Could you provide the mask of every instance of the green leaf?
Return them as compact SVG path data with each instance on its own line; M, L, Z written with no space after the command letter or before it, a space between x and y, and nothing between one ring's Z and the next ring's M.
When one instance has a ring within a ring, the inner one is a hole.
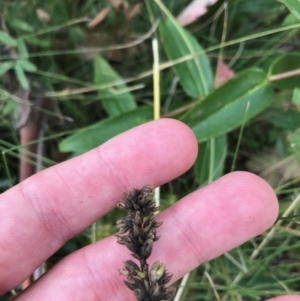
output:
M85 152L94 148L100 145L108 140L113 137L127 130L151 120L153 116L153 111L152 107L147 106L145 107L141 107L135 110L130 111L118 116L112 117L101 121L93 125L80 130L76 133L70 136L62 141L59 146L60 151L65 152L74 152L77 154Z
M29 84L27 78L23 69L19 63L18 65L18 60L14 68L15 72L17 78L19 83L23 89L28 90L29 88Z
M51 46L51 41L47 39L41 39L39 36L39 38L32 36L30 37L26 37L26 42L29 44L45 48Z
M9 24L13 27L17 29L19 29L25 32L34 32L34 27L32 26L28 23L17 18L14 18L12 22Z
M199 142L205 141L210 138L224 134L236 128L256 115L268 107L272 99L272 90L267 80L267 75L262 71L258 69L250 69L241 73L214 91L205 99L201 102L199 102L186 113L181 119L191 127L195 133Z
M8 61L9 62L0 63L0 76L4 74L9 70L13 68L15 64L14 62Z
M283 26L287 26L292 25L299 23L299 19L293 14L291 13L287 15L284 19L281 25Z
M83 29L79 26L72 26L69 31L70 40L75 44L82 42L85 37L85 33Z
M299 163L300 163L300 128L298 128L294 133L288 136L288 142L289 140L291 150L294 155Z
M0 42L4 43L6 45L14 47L17 46L17 40L15 39L7 33L1 30L0 31Z
M106 88L98 90L98 94L101 99L103 106L107 112L111 117L127 112L136 108L137 106L135 100L133 96L130 92L125 92L128 88L122 79L111 67L103 57L97 55L94 59L94 81L96 85L104 85L109 84L115 82L120 82L120 84L110 88Z
M285 4L292 14L293 13L298 19L299 21L300 19L300 4L299 0L281 0L282 3Z
M292 100L293 103L298 106L300 105L300 90L299 88L295 88L293 91Z
M17 39L17 43L18 51L19 55L23 57L28 57L28 51L25 43L23 39L22 38L18 38L20 39Z
M21 59L16 62L26 71L32 72L37 70L37 69L36 65L35 65L28 60L26 59Z
M166 17L160 22L159 27L160 36L169 59L174 60L182 58L189 55L195 55L194 57L186 61L173 66L174 71L178 77L181 84L185 92L190 96L195 98L207 96L213 88L213 76L209 61L203 49L194 37L189 32L179 25L179 24L161 2L156 1L157 3L166 15Z
M275 60L274 61L270 67L269 72L270 76L277 75L286 72L292 71L300 68L300 53L294 53L292 54L284 54L280 56ZM272 84L277 88L283 90L288 90L293 89L297 87L300 87L300 75L296 75L298 76L293 76L288 78L272 81Z
M10 99L8 99L5 104L2 110L2 115L5 116L6 116L10 114L15 112L17 108L17 104L19 104L15 101Z
M275 127L279 129L283 129L285 131L290 132L295 131L296 128L300 127L300 123L299 112L294 111L290 110L286 111L283 111L282 107L269 107L262 115L263 119L271 124Z
M196 161L193 167L198 183L202 186L210 182L215 180L222 176L224 172L224 165L227 152L227 142L226 135L222 135L215 138L212 138L209 140L198 145L200 151Z

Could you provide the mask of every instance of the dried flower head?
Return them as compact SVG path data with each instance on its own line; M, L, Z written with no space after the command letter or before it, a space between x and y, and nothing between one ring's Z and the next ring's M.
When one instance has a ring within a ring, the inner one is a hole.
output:
M120 232L116 235L118 243L124 245L132 252L132 256L139 261L140 266L132 260L125 261L124 268L120 270L121 274L128 278L124 282L127 287L133 291L138 301L169 301L175 296L175 289L164 287L173 276L167 272L163 263L155 262L150 269L146 260L151 254L154 242L160 238L156 235L156 230L162 223L156 221L155 214L159 209L152 198L154 191L153 186L147 185L140 190L136 189L132 189L129 193L124 193L124 199L118 205L119 208L127 211L129 215L116 222Z

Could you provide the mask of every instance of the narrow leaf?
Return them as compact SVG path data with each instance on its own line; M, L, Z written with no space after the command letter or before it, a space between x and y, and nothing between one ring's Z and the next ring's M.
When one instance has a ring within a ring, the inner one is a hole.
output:
M27 78L23 69L19 63L17 62L14 68L15 72L17 78L19 83L24 90L28 90L29 88L29 84Z
M152 107L146 106L148 107L141 107L135 110L125 113L121 115L103 120L91 126L85 128L72 135L65 139L60 143L59 147L62 152L74 152L77 154L85 152L94 148L100 145L108 140L113 137L127 130L151 120L153 112Z
M5 116L9 115L10 114L15 112L17 108L17 102L13 100L9 99L7 99L2 110L2 115Z
M281 2L285 4L292 14L293 13L298 19L299 21L300 19L300 4L299 0L281 0Z
M120 84L111 88L107 88L98 90L98 94L101 99L103 105L105 109L110 116L116 116L125 112L135 109L137 106L133 95L129 92L123 92L124 90L126 91L127 87L125 83L122 82L122 79L111 67L103 57L97 55L94 59L94 81L96 85L103 85L115 82L121 82Z
M17 44L19 56L20 55L23 57L28 57L28 52L27 47L23 39L22 38L18 38L20 39L17 39Z
M203 142L199 144L199 148L200 152L194 165L194 172L197 180L200 186L207 184L209 180L213 181L217 179L223 175L224 171L224 165L227 152L227 142L226 135L222 135L215 138L211 138L210 140Z
M37 70L37 69L36 65L35 65L28 60L26 59L20 59L19 61L18 59L18 64L26 71L32 72Z
M264 110L270 104L272 97L272 90L267 80L267 75L262 71L258 69L250 69L241 73L231 80L212 92L207 98L190 109L181 119L192 128L196 135L199 142L205 141L210 138L224 134L236 128L256 115Z
M51 42L50 40L42 39L39 37L39 38L32 36L31 37L27 37L26 40L27 43L33 45L45 48L51 46Z
M300 128L298 128L294 133L288 136L288 142L289 140L291 150L299 163L300 163Z
M4 74L9 70L13 68L15 64L14 62L8 61L10 62L5 62L0 64L0 76Z
M161 2L156 0L157 3L166 15L166 17L160 22L159 27L160 36L163 42L164 48L170 60L174 60L182 58L189 55L194 55L194 57L186 61L173 66L174 71L178 77L183 88L188 95L195 98L203 97L209 94L213 87L213 77L209 61L203 49L194 37L189 32L179 25L179 24L164 6Z
M295 105L300 106L300 89L298 88L296 88L293 90L292 101Z
M287 26L297 24L299 23L299 19L294 15L295 14L289 13L284 19L281 24L283 26Z
M25 32L34 32L34 27L28 23L17 18L16 18L9 24L13 27L17 29L19 29Z
M17 46L17 40L15 39L7 33L1 30L0 31L0 42L1 42L6 45L14 47Z

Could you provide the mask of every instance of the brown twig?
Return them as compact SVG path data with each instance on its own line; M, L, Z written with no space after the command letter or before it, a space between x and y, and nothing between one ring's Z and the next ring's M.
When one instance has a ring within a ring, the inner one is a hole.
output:
M296 70L289 71L282 73L270 76L268 79L270 83L271 82L281 80L287 78L295 76L300 75L300 69L294 69Z

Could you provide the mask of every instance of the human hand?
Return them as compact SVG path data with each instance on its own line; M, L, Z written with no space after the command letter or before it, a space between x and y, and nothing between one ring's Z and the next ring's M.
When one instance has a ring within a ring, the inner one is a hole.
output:
M197 142L191 130L183 124L174 120L162 119L141 126L117 136L99 147L83 155L50 168L31 177L4 193L0 197L0 295L20 284L25 279L43 262L63 245L68 240L114 208L124 192L132 188L140 188L147 184L159 186L179 176L191 167L197 157ZM223 177L211 184L188 195L168 209L158 215L158 220L164 222L157 232L163 237L155 244L149 263L158 260L165 263L168 271L173 274L173 282L202 263L212 259L258 235L268 229L276 220L278 209L276 197L270 186L263 180L252 174L244 172L234 172ZM118 244L115 237L109 237L73 253L62 260L14 300L19 301L59 301L102 300L117 301L134 300L132 292L126 288L117 270L123 266L123 261L130 259L129 251L125 247ZM296 296L280 297L280 301L299 300Z

